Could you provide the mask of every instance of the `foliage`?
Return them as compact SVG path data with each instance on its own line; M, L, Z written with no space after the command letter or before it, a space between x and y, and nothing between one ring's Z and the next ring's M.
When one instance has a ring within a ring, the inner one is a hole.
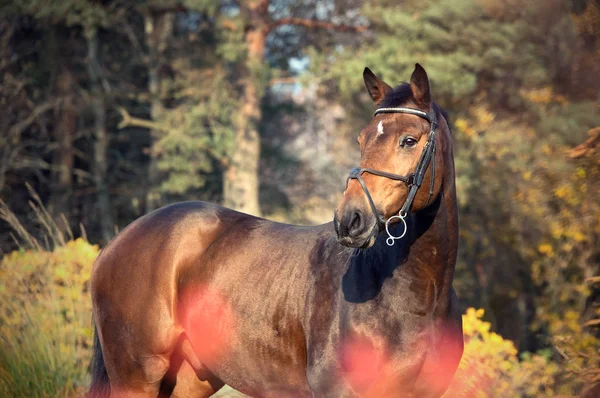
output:
M225 162L233 144L233 120L237 105L233 95L231 86L223 76L215 76L209 86L189 88L189 80L185 81L187 101L175 109L170 110L165 117L169 126L168 132L162 136L154 148L159 154L158 168L165 173L165 178L160 187L165 193L183 195L187 194L205 186L206 176L213 172L213 165L215 161L219 164Z
M69 26L81 25L87 28L91 28L95 26L108 26L109 15L103 7L96 2L87 0L52 1L42 0L25 0L16 2L10 1L5 4L2 11L8 13L14 13L29 14L41 19L46 19L55 23L64 22Z
M0 264L0 300L3 304L0 315L0 396L52 397L72 395L74 391L84 385L91 356L92 337L91 320L91 300L89 296L89 280L92 264L99 251L98 247L90 244L80 238L52 251L38 250L19 250L6 255Z
M571 41L576 32L568 16L550 12L543 19L539 11L543 1L534 1L518 7L519 15L513 14L510 3L476 0L461 0L415 1L409 0L393 7L387 1L373 1L365 4L363 11L377 33L375 40L365 42L358 52L353 50L330 55L335 60L330 65L327 75L337 80L341 93L348 93L362 87L361 77L363 68L367 65L378 72L382 78L391 80L398 76L409 76L416 61L424 65L431 77L436 99L447 106L468 106L483 90L491 102L512 108L522 105L520 98L511 94L524 87L535 87L549 81L556 72L554 66L563 61L557 57L568 57L569 51L549 54L543 44L549 35L560 42L561 48ZM553 2L548 8L561 8Z
M598 241L600 234L597 216L599 212L597 167L589 162L573 160L566 156L571 142L581 140L582 133L575 130L568 136L561 131L563 117L573 121L578 113L575 107L565 104L555 111L546 111L538 129L529 127L516 118L500 118L485 108L476 108L466 117L456 119L456 133L462 155L457 160L457 182L463 219L461 257L458 265L459 285L466 289L469 264L479 264L476 277L483 290L483 297L496 297L495 303L491 300L483 303L488 309L499 314L506 308L506 303L523 297L523 293L531 289L542 289L545 293L534 297L535 316L529 326L535 330L547 330L551 336L562 334L564 330L574 331L580 315L584 313L589 290L583 281L597 271ZM519 281L513 284L488 284L486 279ZM508 331L509 326L498 325L513 339L519 338L517 330ZM579 123L580 132L585 131L594 121ZM483 233L493 226L495 234ZM593 104L588 104L588 111L582 112L586 117ZM552 128L546 119L554 119ZM547 340L538 342L544 345L551 342Z
M226 20L234 27L222 28L227 8L216 3L203 1L186 2L194 11L177 19L175 29L179 32L171 37L170 65L177 73L168 83L169 91L161 100L167 105L162 117L167 129L153 147L158 157L158 168L164 175L160 188L162 192L180 198L207 187L207 179L219 172L218 168L225 166L234 147L234 126L240 105L238 83L235 76L237 65L245 60L245 50L243 44L243 25L240 18ZM191 54L188 49L193 45L198 50ZM199 43L198 36L203 39Z
M500 335L490 330L491 324L482 320L484 313L483 309L468 308L463 317L463 330L465 342L464 353L456 373L449 388L444 397L523 397L552 396L556 394L556 377L559 372L560 365L549 360L547 353L537 354L524 354L519 358L517 350L512 341L503 339Z

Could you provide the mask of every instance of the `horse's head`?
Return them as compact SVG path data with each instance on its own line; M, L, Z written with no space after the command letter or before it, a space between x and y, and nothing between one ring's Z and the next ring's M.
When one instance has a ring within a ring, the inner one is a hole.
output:
M360 167L351 171L343 199L335 211L334 224L340 242L346 246L366 248L372 246L379 231L391 217L399 215L389 222L404 221L407 212L416 212L428 206L440 192L444 173L443 154L446 146L443 140L449 130L446 123L431 99L429 80L423 67L416 64L410 83L401 85L394 89L373 74L370 69L365 68L363 75L366 88L378 108L373 119L361 132L358 138L361 152Z

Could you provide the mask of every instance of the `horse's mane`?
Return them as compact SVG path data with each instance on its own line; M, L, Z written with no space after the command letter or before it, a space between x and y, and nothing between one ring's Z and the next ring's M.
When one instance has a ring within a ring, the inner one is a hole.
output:
M412 99L412 92L410 86L410 84L405 82L397 86L387 93L379 106L382 107L397 107L405 105L408 101ZM436 114L440 114L444 117L449 127L450 125L449 116L447 111L433 101L433 107L436 113ZM452 133L450 126L450 133Z

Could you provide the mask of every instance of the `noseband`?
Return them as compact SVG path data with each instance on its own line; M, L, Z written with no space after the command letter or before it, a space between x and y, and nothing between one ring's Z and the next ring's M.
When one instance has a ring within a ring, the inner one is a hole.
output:
M346 188L351 179L355 179L358 181L366 195L374 215L380 224L384 224L388 237L385 242L390 246L393 246L395 240L403 238L407 232L407 228L406 218L411 207L417 192L421 185L427 169L431 162L431 178L429 195L425 206L428 205L433 194L435 179L435 152L436 148L435 133L436 124L435 110L430 114L416 109L404 107L388 107L386 108L380 108L375 111L374 116L384 113L403 113L415 115L427 120L431 126L427 141L424 147L414 173L404 176L372 169L368 168L361 168L357 167L352 169L347 179ZM390 217L387 221L378 214L376 207L364 181L361 176L365 172L386 178L403 182L409 190L408 195L398 215ZM395 236L390 233L389 229L389 225L392 220L397 218L404 224L404 232L399 236Z

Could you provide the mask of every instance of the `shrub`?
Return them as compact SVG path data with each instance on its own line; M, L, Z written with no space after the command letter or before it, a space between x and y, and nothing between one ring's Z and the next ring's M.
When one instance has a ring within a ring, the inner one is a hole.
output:
M503 339L500 335L490 331L490 323L483 321L484 309L469 308L463 316L463 328L465 343L464 353L458 369L448 390L444 397L520 397L551 396L555 394L555 378L559 370L558 364L550 361L548 355L532 354L525 354L519 361L518 352L512 341Z
M92 341L91 303L89 295L89 281L92 264L99 251L98 247L90 244L81 238L56 248L52 251L40 250L21 250L10 253L0 263L0 300L3 304L0 312L0 396L54 397L71 395L84 384L90 361Z

